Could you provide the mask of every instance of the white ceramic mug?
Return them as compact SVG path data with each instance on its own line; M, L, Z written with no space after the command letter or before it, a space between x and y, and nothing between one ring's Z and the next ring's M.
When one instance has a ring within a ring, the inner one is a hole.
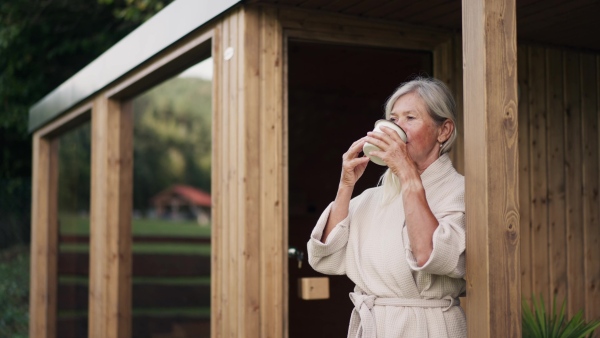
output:
M407 138L406 134L401 127L391 121L383 119L379 119L381 120L376 121L375 125L374 132L379 132L383 133L380 127L384 126L389 128L395 130L403 141L406 142ZM380 158L376 156L370 156L371 151L378 151L381 149L376 146L367 142L363 147L363 151L366 156L370 158L371 161L377 164L382 166L386 166L385 162Z

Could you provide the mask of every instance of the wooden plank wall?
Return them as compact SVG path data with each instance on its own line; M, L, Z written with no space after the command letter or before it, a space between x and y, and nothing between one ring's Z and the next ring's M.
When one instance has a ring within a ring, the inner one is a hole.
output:
M519 119L519 174L521 273L521 289L523 298L530 299L532 294L543 295L546 301L556 295L559 301L566 298L569 315L584 309L588 318L600 318L600 202L598 194L600 187L600 142L598 128L600 116L600 55L589 53L520 43L518 47ZM459 135L456 145L451 154L458 171L464 174L464 159L462 151L464 136L459 122ZM451 87L457 98L459 120L463 121L461 84ZM455 60L458 82L462 83L462 50L455 50Z
M600 243L599 202L598 197L600 144L598 131L599 69L599 56L591 54L533 45L520 45L518 51L520 99L519 109L521 249L521 277L523 297L530 298L531 294L542 295L548 300L555 296L560 301L567 298L568 313L573 314L579 310L585 310L588 318L600 318Z

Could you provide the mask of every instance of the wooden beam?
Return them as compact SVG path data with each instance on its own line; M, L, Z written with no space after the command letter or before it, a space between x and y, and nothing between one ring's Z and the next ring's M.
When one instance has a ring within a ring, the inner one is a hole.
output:
M58 140L42 138L37 132L33 138L32 208L31 255L29 336L39 338L56 338L57 302L57 263L58 229L57 204L58 190Z
M519 261L518 148L516 14L515 0L463 0L463 47L464 69L465 159L467 234L467 308L468 337L521 337L521 301Z
M450 40L453 35L446 30L403 24L401 23L360 18L333 13L325 13L321 11L306 10L295 8L286 8L282 7L279 11L279 20L285 32L285 38L295 38L305 40L351 44L366 46L377 46L387 48L397 48L432 51L437 46Z
M213 54L215 64L213 118L214 123L213 212L212 322L211 337L283 337L286 314L284 310L287 279L285 262L287 257L283 211L283 143L282 30L277 20L277 10L246 6L233 11L215 28Z
M238 225L238 248L240 278L242 282L238 286L243 307L240 306L240 317L238 323L240 337L260 337L260 330L261 322L260 318L261 302L260 285L262 277L268 278L271 276L263 276L260 267L260 245L261 241L260 220L260 151L259 147L260 137L260 82L261 70L260 66L261 46L260 8L248 6L244 8L235 33L238 37L236 57L233 61L237 63L238 73L238 106L236 122L237 145L238 151L236 160L239 166L237 181L239 206Z
M260 285L261 301L261 337L287 337L288 305L287 235L288 226L284 211L284 192L287 187L284 176L287 171L284 163L284 141L287 136L284 132L284 105L283 64L283 38L277 10L272 8L264 8L261 14L260 31L260 67L262 71L260 77L260 154L266 154L260 158L260 220L261 246L260 257L261 281Z
M199 61L209 57L211 53L211 45L210 40L213 35L213 22L207 26L203 27L197 32L186 37L171 46L137 68L126 76L107 88L106 92L106 96L112 99L118 99L122 100L134 97L192 66Z
M225 120L223 114L223 103L221 99L224 83L222 61L224 57L223 52L223 42L222 38L223 30L222 25L218 24L214 30L212 45L213 68L212 91L212 127L211 184L211 270L211 338L223 337L224 315L223 297L225 296L224 267L226 257L224 253L224 218L226 214L222 187L222 183L226 177L224 156L226 139L222 132Z
M35 133L42 137L47 138L56 137L69 131L81 125L81 124L90 120L90 114L92 106L91 102L87 101L79 104L59 118L46 125L37 132Z
M126 338L131 336L131 212L132 207L133 129L133 113L131 103L124 104L108 99L103 95L99 95L93 102L92 119L91 211L90 222L90 266L89 337L108 338Z

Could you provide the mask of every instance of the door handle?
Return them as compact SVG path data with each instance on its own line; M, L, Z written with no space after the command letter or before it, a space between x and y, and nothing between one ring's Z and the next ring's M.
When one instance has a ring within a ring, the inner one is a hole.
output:
M288 250L288 257L290 258L294 258L297 260L298 264L298 268L301 269L302 265L302 262L304 258L304 252L300 249L298 249L294 247L290 247Z

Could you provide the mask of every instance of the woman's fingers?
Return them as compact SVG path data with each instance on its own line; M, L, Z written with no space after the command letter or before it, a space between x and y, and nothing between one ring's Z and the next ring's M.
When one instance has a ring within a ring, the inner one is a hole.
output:
M356 154L360 153L360 150L361 152L364 145L366 137L362 137L362 138L354 142L351 146L349 150Z
M349 169L353 169L359 165L362 164L367 163L369 160L369 158L365 156L366 157L361 157L346 161L346 167Z
M343 159L345 160L349 159L356 158L360 152L361 152L365 142L366 137L364 137L354 142L350 147L347 152L343 155Z
M363 174L367 164L369 160L367 157L358 157L366 141L367 137L363 137L352 144L346 153L343 154L342 172L341 183L342 183L348 186L353 186L356 182Z

